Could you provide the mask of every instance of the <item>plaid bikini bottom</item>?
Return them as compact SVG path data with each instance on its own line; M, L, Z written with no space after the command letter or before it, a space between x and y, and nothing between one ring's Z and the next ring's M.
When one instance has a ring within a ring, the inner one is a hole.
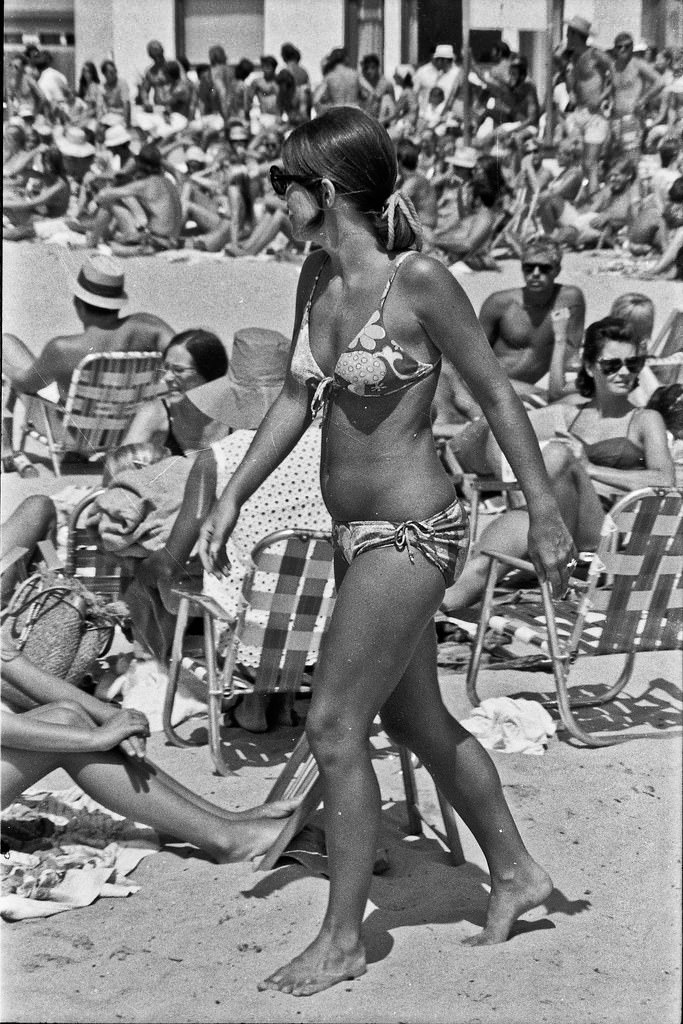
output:
M398 550L407 552L410 562L414 565L414 551L418 551L442 573L447 587L451 586L462 570L467 554L469 543L469 527L466 515L457 499L451 505L423 521L409 520L399 523L387 521L358 521L344 522L332 521L332 538L335 549L339 551L348 563L364 552L387 546L393 546Z

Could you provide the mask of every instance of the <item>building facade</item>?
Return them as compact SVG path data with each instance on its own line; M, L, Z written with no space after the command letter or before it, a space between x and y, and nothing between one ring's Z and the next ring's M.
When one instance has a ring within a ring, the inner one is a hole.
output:
M608 47L618 31L626 30L656 46L683 46L683 0L5 0L5 50L21 45L22 36L36 38L56 54L55 64L80 67L84 61L114 57L121 75L134 86L147 64L146 43L153 38L161 40L169 57L184 53L192 63L206 62L209 45L221 42L233 64L244 56L256 61L264 52L278 56L282 42L291 41L302 51L302 61L314 83L321 78L320 63L333 47L345 44L354 65L365 53L378 53L388 74L399 62L424 63L438 43L451 42L458 51L462 48L463 24L469 23L470 46L476 58L485 55L494 41L502 38L514 49L528 57L531 74L542 93L545 85L550 47L561 41L563 21L578 13L592 21L595 44Z

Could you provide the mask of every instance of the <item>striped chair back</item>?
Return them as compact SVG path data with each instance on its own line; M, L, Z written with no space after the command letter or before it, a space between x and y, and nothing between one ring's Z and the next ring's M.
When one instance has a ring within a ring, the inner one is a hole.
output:
M134 413L141 404L158 395L161 385L162 356L155 352L113 352L92 354L83 358L74 372L62 414L63 435L56 438L61 450L88 455L108 451L120 445Z
M265 537L252 551L253 565L243 583L240 608L224 667L225 693L232 693L232 678L242 650L258 651L260 655L253 688L261 692L293 692L300 689L305 669L315 661L324 632L329 622L334 602L333 550L329 536L311 531L283 530Z
M581 602L570 645L570 651L580 650L586 643L598 654L682 649L683 645L683 491L679 489L647 488L629 493L615 505L606 521L607 526L589 571L589 585Z

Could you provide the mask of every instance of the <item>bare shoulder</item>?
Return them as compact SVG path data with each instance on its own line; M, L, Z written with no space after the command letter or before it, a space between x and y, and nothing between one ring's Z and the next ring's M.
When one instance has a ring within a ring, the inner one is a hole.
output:
M493 314L504 312L511 304L522 305L522 291L521 287L498 290L492 293L483 301L481 309Z
M558 298L562 299L563 302L567 302L574 305L585 305L585 297L583 291L578 286L560 283Z

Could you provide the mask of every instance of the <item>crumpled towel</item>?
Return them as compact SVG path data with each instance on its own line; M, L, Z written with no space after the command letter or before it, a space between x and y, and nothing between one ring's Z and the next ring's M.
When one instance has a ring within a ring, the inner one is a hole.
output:
M62 790L29 789L2 813L2 831L12 846L0 860L1 889L0 902L0 917L9 921L51 916L57 913L90 905L97 897L124 897L139 891L140 887L125 880L143 858L159 850L159 842L155 831L126 820L96 803L77 786Z
M97 499L92 521L97 523L97 528L104 548L121 556L134 557L145 557L151 552L162 548L169 536L182 502L185 485L194 460L180 456L171 456L153 464L123 471L112 480L104 494Z
M555 734L557 726L545 708L536 701L519 698L500 697L485 699L472 713L471 717L461 722L462 726L475 736L485 748L499 751L540 755L544 753L550 739Z

